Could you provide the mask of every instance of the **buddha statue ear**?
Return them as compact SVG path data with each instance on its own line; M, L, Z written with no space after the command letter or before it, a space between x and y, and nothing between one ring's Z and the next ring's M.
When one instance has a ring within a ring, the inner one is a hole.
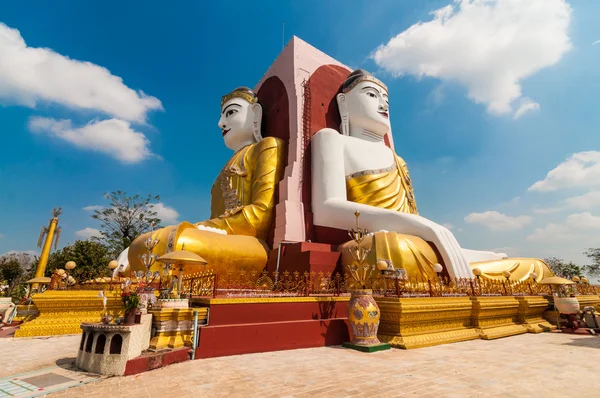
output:
M341 119L340 134L348 136L349 134L349 116L347 108L346 100L346 96L343 92L336 95L338 107Z
M261 129L263 112L262 107L260 104L256 103L252 105L252 109L254 113L254 117L252 129L254 138L256 142L260 142L263 138L261 133Z

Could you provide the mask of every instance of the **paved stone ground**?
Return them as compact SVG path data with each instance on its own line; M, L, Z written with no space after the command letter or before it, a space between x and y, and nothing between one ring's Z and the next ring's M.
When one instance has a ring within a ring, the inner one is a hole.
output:
M596 365L600 359L600 337L551 333L528 334L491 341L478 340L408 351L395 349L369 354L333 347L308 349L225 357L186 362L134 376L105 378L100 381L52 394L51 397L103 397L108 396L131 397L204 397L224 396L235 397L343 397L351 396L388 397L563 397L573 391L573 382L590 385L597 377ZM71 343L70 353L76 349L77 341L71 337L45 340L46 346L35 340L15 340L11 348L21 350L21 358L28 356L35 358L45 351L45 357L65 357L55 348L59 344L65 348ZM579 392L586 391L587 387L580 387ZM0 341L0 347L6 347L5 342ZM8 357L9 364L15 359ZM54 345L51 351L45 348Z
M81 335L70 335L69 336L38 338L0 338L0 378L12 375L36 370L55 365L57 360L68 358L76 358Z

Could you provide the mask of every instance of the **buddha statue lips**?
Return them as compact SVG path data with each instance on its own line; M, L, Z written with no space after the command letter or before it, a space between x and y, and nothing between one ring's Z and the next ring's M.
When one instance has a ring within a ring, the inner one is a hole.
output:
M247 87L240 87L223 97L221 103L221 113L218 125L222 132L225 145L234 152L219 174L211 190L211 219L193 224L188 222L166 227L154 233L153 237L160 240L153 252L159 256L172 251L180 250L185 243L185 250L191 251L203 257L209 264L205 268L223 274L230 270L251 272L263 270L267 260L267 246L265 242L274 212L275 200L275 187L281 178L284 166L284 144L282 140L272 137L263 138L261 132L263 110L254 92ZM128 258L132 270L144 270L139 256L147 251L143 243L150 234L146 233L136 238L129 249ZM204 267L200 265L198 270L189 269L190 272L201 271ZM152 270L158 270L162 265L157 263Z
M450 277L457 278L473 278L472 268L480 268L483 278L504 279L502 272L508 270L512 280L525 280L534 272L539 280L553 274L544 262L536 259L506 259L504 255L491 252L481 252L462 249L453 234L446 228L419 215L411 179L405 161L384 143L384 137L391 129L389 117L388 90L384 83L365 70L356 70L349 75L336 96L341 119L340 132L327 128L321 130L312 137L312 208L314 225L346 230L351 229L353 220L351 216L355 211L360 211L362 226L371 231L379 231L361 243L371 248L368 261L374 264L382 260L405 272L408 277L423 277L432 279L437 276L432 267L437 263L444 264ZM343 264L351 263L350 250L357 243L350 241L340 246Z

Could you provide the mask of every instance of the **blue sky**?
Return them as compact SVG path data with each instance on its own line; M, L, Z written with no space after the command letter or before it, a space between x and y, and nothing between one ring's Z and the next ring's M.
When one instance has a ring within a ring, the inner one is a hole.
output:
M528 7L501 0L472 1L430 0L415 2L386 0L377 2L359 1L282 1L213 3L185 1L168 4L156 1L134 2L13 2L3 5L0 24L0 134L4 149L0 158L0 252L34 250L41 225L47 224L52 207L63 206L61 246L88 234L97 226L84 207L104 205L103 193L119 189L132 193L161 195L162 213L171 221L199 221L209 217L210 185L231 153L224 145L217 125L220 97L239 85L254 86L282 49L281 21L285 19L285 42L294 34L345 64L375 72L390 88L391 118L397 151L409 163L421 215L450 227L463 247L533 257L557 256L585 264L584 249L600 246L600 114L597 110L600 76L600 31L595 17L600 11L600 4L592 1L535 0Z

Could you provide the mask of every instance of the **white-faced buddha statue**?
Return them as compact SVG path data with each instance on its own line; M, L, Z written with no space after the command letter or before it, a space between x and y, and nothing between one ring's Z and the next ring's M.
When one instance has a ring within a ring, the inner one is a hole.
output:
M221 115L218 123L226 146L235 152L216 179L211 192L211 219L194 224L187 222L163 228L153 234L153 238L157 238L161 241L152 251L159 256L172 251L181 250L185 243L185 250L194 252L204 258L209 264L205 267L222 275L230 271L254 271L261 272L266 265L268 248L265 242L274 214L276 185L281 178L284 167L284 144L282 140L272 137L263 138L261 132L263 111L256 95L250 88L240 87L223 97L221 101ZM139 256L147 251L143 242L149 237L149 232L137 238L129 248L128 260L132 270L144 270ZM162 265L156 264L156 270ZM202 269L189 271L194 272Z
M312 139L312 208L314 225L347 230L354 227L354 212L359 210L361 227L375 232L363 242L371 248L369 260L373 263L384 261L388 266L409 277L433 278L437 276L432 267L437 263L444 264L451 278L473 278L472 268L480 268L484 278L503 279L503 271L510 271L512 280L526 280L532 273L540 280L553 274L542 260L521 258L509 259L503 254L462 249L453 234L446 228L418 214L416 200L407 166L403 159L385 144L384 137L390 130L390 112L387 86L365 70L358 70L351 73L343 84L337 97L341 121L340 132L327 128L320 130ZM340 246L343 265L352 262L348 249L354 242L350 241Z

